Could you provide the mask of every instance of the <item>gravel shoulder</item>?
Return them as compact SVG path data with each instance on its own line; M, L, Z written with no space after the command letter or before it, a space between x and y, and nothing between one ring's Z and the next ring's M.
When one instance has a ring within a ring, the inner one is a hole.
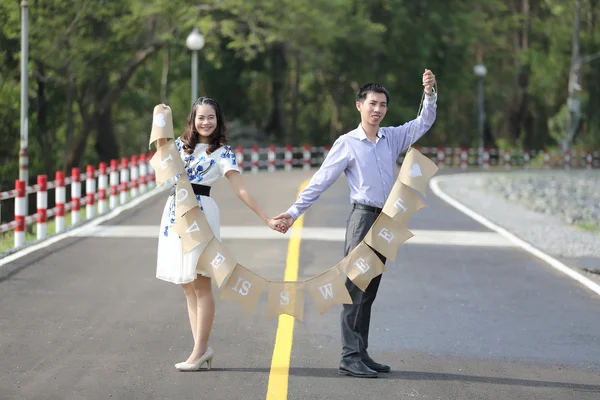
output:
M600 281L600 172L593 170L549 171L481 172L446 175L439 183L441 189L448 195L539 249L560 260L567 265L585 272L588 276L596 281Z

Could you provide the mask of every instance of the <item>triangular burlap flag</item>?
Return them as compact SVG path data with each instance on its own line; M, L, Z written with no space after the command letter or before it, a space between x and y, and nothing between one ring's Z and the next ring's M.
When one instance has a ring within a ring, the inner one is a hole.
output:
M381 213L364 238L364 242L388 259L395 261L399 246L407 240L414 236L409 230L402 226L402 224L393 220L392 218L385 214Z
M176 183L175 188L176 213L176 217L183 215L191 209L199 205L192 187L187 175L184 175L179 178Z
M184 173L184 165L174 141L171 141L165 145L160 147L153 156L150 161L150 163L155 172L157 186L159 186L166 181L174 177L178 174Z
M149 149L154 141L160 138L170 139L174 138L174 134L172 114L171 108L167 105L166 107L161 104L154 106L153 114L153 118L151 134L149 142Z
M271 317L282 314L287 314L299 320L303 320L304 312L304 282L269 282L268 289L268 316Z
M413 214L426 206L426 205L416 193L406 185L400 181L396 181L383 208L383 213L391 217L405 227L408 225L408 221Z
M413 147L411 147L406 154L399 173L398 180L402 182L426 196L427 189L429 181L438 171L439 169L436 164Z
M363 291L365 291L372 279L386 271L386 267L385 266L371 248L369 248L365 242L361 241L359 245L357 246L337 265L344 274L358 287Z
M333 268L312 278L305 282L305 286L314 302L318 311L322 314L335 304L352 304L352 299L345 285L344 279L337 267L333 267Z
M176 218L175 224L173 226L174 231L181 237L184 254L188 252L197 246L212 239L214 235L203 212L196 206L190 210L184 215Z
M247 269L239 264L237 264L234 269L229 278L223 286L220 297L223 299L234 300L239 303L244 310L250 315L255 307L261 295L269 283L263 278Z
M198 269L208 272L215 281L219 289L238 263L233 257L216 237L214 236L203 251L198 261L197 269Z

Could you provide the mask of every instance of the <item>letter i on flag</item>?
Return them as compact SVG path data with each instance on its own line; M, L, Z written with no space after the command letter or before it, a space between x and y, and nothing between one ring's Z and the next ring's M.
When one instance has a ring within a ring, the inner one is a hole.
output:
M223 299L235 300L247 313L251 314L257 303L261 295L267 287L268 283L265 279L237 263L229 278L224 285L220 297Z

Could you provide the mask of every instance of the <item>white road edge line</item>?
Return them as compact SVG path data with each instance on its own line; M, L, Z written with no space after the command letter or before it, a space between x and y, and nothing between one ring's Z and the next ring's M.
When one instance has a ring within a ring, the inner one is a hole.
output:
M430 187L433 193L452 206L483 225L495 231L528 252L544 261L557 270L577 281L600 296L600 285L591 280L580 273L567 266L558 260L536 248L529 243L519 238L505 229L497 225L456 200L443 192L438 183L455 175L434 176L430 181Z
M127 203L116 207L108 213L93 219L88 222L84 222L80 225L65 232L51 236L46 239L42 239L42 241L19 250L14 253L0 259L0 267L34 252L52 245L60 241L69 237L77 237L80 232L90 227L99 225L120 215L121 213L134 207L158 194L168 190L166 186L151 189L146 193L131 200Z

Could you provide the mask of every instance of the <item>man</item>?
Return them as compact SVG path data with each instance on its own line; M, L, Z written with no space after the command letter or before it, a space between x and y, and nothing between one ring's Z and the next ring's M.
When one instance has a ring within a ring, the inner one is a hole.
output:
M361 117L361 122L356 129L340 136L334 143L328 155L305 189L300 194L296 202L284 213L274 219L284 219L288 227L318 199L320 195L334 183L344 172L351 191L350 199L353 206L346 229L345 256L362 241L380 213L395 182L394 176L397 157L408 148L413 134L413 143L426 133L434 123L436 116L435 94L432 89L436 78L430 70L425 70L422 79L425 92L425 98L421 116L398 127L380 127L389 106L389 93L383 86L371 83L365 85L359 89L356 98L356 107ZM340 374L358 377L377 377L378 372L390 372L390 367L373 361L367 353L371 307L375 299L381 279L381 274L371 281L364 293L347 278L346 285L354 304L344 304L341 316L342 355L339 370ZM385 264L385 259L380 253L375 252Z

